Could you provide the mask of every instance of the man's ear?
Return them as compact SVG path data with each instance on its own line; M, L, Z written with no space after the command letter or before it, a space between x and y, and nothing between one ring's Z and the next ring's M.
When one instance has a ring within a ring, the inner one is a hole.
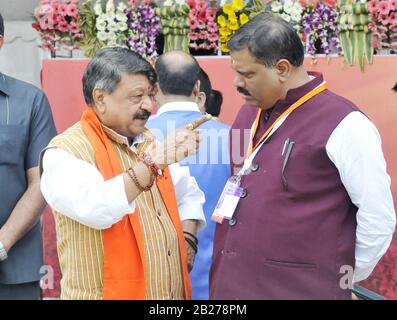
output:
M101 89L97 88L94 88L92 95L93 95L94 106L95 106L99 113L103 114L106 110L105 95L105 91Z
M0 50L3 45L4 43L4 38L1 34L0 37Z
M289 78L291 74L292 70L292 66L288 60L286 59L281 59L276 63L275 67L277 74L279 78L280 82L285 83Z
M200 91L197 97L196 102L199 108L201 113L204 114L206 112L205 107L205 103L207 98L205 93Z
M200 80L197 80L194 86L192 94L194 94L192 95L198 97L198 94L199 96L201 89L200 91L201 84Z

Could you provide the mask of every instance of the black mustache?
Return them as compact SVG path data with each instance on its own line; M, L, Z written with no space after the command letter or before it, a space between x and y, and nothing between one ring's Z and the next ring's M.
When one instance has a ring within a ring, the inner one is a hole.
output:
M151 112L144 110L140 112L134 115L136 116L133 117L134 121L135 119L142 120L146 120L150 117L151 113Z
M237 87L237 91L241 93L242 94L247 95L245 96L249 96L251 95L249 91L246 89L241 87Z

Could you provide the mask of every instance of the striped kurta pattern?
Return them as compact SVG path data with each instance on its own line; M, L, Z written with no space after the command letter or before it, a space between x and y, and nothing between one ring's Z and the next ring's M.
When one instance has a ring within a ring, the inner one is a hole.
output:
M135 200L139 215L144 240L146 284L146 299L184 299L182 272L181 268L177 234L168 213L157 186L154 184L150 191L141 193ZM57 246L62 275L61 284L61 299L81 299L88 300L102 299L103 281L103 258L104 254L103 231L90 228L71 219L59 212L53 210L56 224ZM94 153L93 149L81 128L80 123L76 124L50 141L49 147L59 147L78 158L96 166ZM104 128L114 145L122 167L125 170L135 165L138 160L135 154L124 142L123 138L109 128ZM149 149L154 141L149 131L145 131L145 141L137 146L138 151Z

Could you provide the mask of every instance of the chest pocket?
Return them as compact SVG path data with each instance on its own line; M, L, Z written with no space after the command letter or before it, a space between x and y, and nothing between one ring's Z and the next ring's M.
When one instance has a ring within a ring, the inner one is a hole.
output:
M24 160L23 152L24 150L25 133L25 129L23 125L0 125L0 165L14 165L23 164Z

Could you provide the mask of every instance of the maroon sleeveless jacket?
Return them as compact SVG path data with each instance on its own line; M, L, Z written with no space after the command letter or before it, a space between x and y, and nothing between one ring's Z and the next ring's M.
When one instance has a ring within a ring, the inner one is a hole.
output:
M214 244L213 263L210 275L210 299L351 299L351 291L340 288L341 266L348 265L354 267L356 220L357 209L352 203L342 183L337 169L326 154L326 144L331 134L336 127L350 112L359 110L353 104L329 91L325 90L294 111L262 147L253 161L252 172L242 178L241 186L246 190L240 200L233 219L217 226ZM281 113L302 96L320 84L323 80L320 74L315 79L301 87L289 91L285 100L277 102L268 119L263 113L257 136L256 141ZM250 129L257 112L247 111L240 113L232 129ZM283 149L287 138L295 142L282 175Z

